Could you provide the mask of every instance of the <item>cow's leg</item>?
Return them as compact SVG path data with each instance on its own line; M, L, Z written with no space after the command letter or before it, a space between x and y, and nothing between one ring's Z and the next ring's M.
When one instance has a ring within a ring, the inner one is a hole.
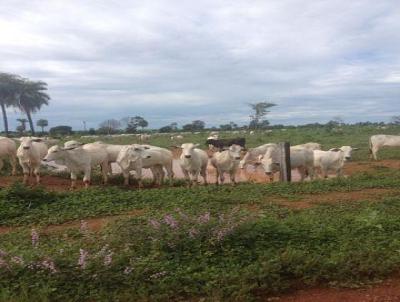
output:
M89 167L85 169L84 174L83 181L85 188L88 188L90 184L91 180L91 168Z
M199 171L193 171L192 174L192 184L197 185L198 183L198 181Z
M159 165L161 166L158 166L159 175L160 181L160 185L162 185L164 181L165 177L165 172L163 168L163 166ZM167 170L168 174L170 185L172 185L172 181L174 174L172 170L169 173Z
M70 176L71 182L70 189L73 190L76 188L77 174L73 171L71 171Z
M143 185L142 182L142 168L140 167L136 167L135 172L135 177L137 178L138 184L138 188L141 189ZM151 170L153 174L153 181L154 183L155 174L153 170L151 168Z
M336 173L336 177L344 177L343 170L344 169L340 168L338 169L337 169Z
M122 170L122 172L124 179L124 184L125 186L129 186L129 178L130 174L128 170Z
M207 168L206 166L202 168L200 172L200 174L203 178L204 182L205 185L209 184L207 182Z
M186 169L182 169L183 174L186 182L187 182L187 186L190 187L191 185L191 179L189 173Z
M310 166L308 167L307 168L308 174L310 178L310 180L313 180L315 177L315 172L314 167Z
M13 154L9 157L10 161L10 162L12 169L11 175L14 176L16 175L17 167L17 159L15 155L16 154Z
M379 149L376 147L372 147L372 151L371 149L372 153L372 157L374 160L378 160L377 153Z
M171 186L173 183L174 174L173 170L173 166L172 162L170 163L169 164L165 166L166 171L167 169L167 175ZM163 174L163 179L164 177L164 171L161 165L161 169L163 170L162 176Z
M220 173L218 168L216 168L216 183L214 184L218 185L219 183L219 181Z
M101 169L103 181L104 184L107 184L108 182L108 169L109 165L108 161L106 162L101 163Z
M36 184L40 184L40 165L37 166L36 166L32 169L33 171L33 175L35 176L36 180Z
M28 165L20 160L20 166L22 167L23 171L23 182L26 186L28 184L29 180L29 175L30 169Z
M302 167L301 167L297 168L297 169L300 175L300 181L303 182L305 178L305 169Z
M236 172L231 170L230 173L229 171L231 183L233 186L236 185L235 176L236 173L234 173Z
M324 168L321 168L321 170L322 178L327 179L328 177L328 169Z
M220 184L223 184L225 179L224 172L223 171L219 171Z

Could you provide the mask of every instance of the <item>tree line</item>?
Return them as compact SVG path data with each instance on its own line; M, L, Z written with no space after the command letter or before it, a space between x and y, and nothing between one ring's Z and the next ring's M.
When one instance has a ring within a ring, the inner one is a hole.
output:
M19 119L20 125L18 130L24 131L26 127L26 123L28 121L32 135L36 135L32 118L32 114L40 110L43 105L48 105L50 97L47 93L47 84L42 81L34 81L14 74L6 73L0 73L0 105L2 113L5 134L9 136L9 128L6 108L11 107L19 110L26 115L27 119ZM47 120L41 120L37 125L43 128L48 125Z

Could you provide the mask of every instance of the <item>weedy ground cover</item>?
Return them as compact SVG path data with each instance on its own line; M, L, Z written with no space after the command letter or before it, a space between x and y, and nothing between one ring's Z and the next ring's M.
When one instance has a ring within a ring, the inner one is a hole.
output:
M80 228L70 229L60 233L42 233L39 229L14 232L0 236L0 299L4 301L44 300L97 301L165 301L204 298L208 300L257 300L269 294L276 294L299 284L312 285L327 283L338 285L354 285L372 281L398 270L400 265L400 198L392 197L378 203L360 202L348 204L342 203L297 211L273 206L266 207L258 213L252 213L236 207L226 210L215 209L206 211L200 209L189 212L177 208L120 220L98 233L89 232L83 220Z

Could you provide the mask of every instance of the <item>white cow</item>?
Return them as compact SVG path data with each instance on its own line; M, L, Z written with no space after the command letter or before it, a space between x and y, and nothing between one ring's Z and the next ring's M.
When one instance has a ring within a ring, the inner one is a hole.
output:
M113 153L110 150L112 145L106 144L100 141L92 143L84 144L77 141L72 140L64 143L64 148L71 149L81 147L89 153L91 157L91 161L96 163L91 166L100 165L100 166L102 172L103 182L106 183L108 182L108 173L111 173L111 167L110 163L112 160ZM57 159L55 163L64 164L61 159ZM105 169L104 164L105 161L108 161L108 165ZM111 161L110 160L111 157Z
M121 168L124 178L124 184L129 185L129 172L134 170L139 183L140 188L142 185L142 168L148 168L152 170L154 183L161 185L164 177L164 172L163 168L167 169L168 176L171 182L173 177L173 173L172 166L173 156L171 151L161 148L150 148L146 149L139 145L135 146L125 146L120 152L117 159L117 162Z
M277 147L277 144L269 143L270 144L265 144L254 148L250 148L243 158L240 162L239 167L242 169L244 169L245 165L252 162L254 163L258 163L258 160L260 156L265 154L265 153L269 147Z
M304 180L307 174L308 174L312 180L314 176L314 170L313 163L314 165L313 155L313 151L305 148L290 147L290 160L291 168L294 168L298 170L302 181ZM261 163L267 176L269 176L271 182L273 180L273 173L279 171L280 164L279 151L277 147L272 147L268 148L265 154L261 158Z
M149 134L140 134L139 139L141 142L148 141L151 137L151 135Z
M392 135L385 135L381 134L379 135L374 135L370 137L369 142L369 149L373 159L377 160L377 153L381 147L400 147L400 136Z
M309 142L310 143L301 144L292 146L292 148L303 148L311 150L321 150L321 145L319 143Z
M71 145L67 147L53 146L48 150L46 157L42 161L49 162L54 161L57 163L62 162L67 167L70 172L71 180L71 187L72 189L76 187L77 173L84 172L83 182L86 188L89 186L91 179L91 169L99 165L101 166L104 184L108 182L108 178L107 174L108 170L108 155L104 147L96 145L96 142L91 144L80 145Z
M177 140L178 140L178 141L183 139L184 137L181 135L174 135L176 136L171 136L170 138L172 141Z
M358 150L358 148L353 148L350 146L343 146L340 148L333 148L328 151L314 150L314 167L321 170L322 177L327 178L328 176L328 172L331 171L335 172L336 176L343 176L343 167L346 161L350 160L352 156L352 151Z
M6 137L0 137L0 170L2 169L4 164L3 161L5 159L9 159L12 169L11 175L15 175L16 174L16 170L17 156L16 158L17 149L16 144L14 140Z
M208 155L205 151L198 148L199 144L187 143L181 144L182 153L180 157L180 166L184 175L186 179L190 184L188 185L197 184L199 173L203 177L204 183L207 184L207 180L206 176L208 160Z
M28 183L29 176L32 172L36 178L36 183L39 184L40 182L40 167L42 159L46 156L48 148L46 144L41 141L43 140L39 138L25 137L21 137L19 140L21 143L17 151L17 155L20 164L23 170L24 177L23 179L23 183L26 184Z
M236 172L239 165L240 158L241 146L236 145L232 145L226 150L219 152L215 152L211 160L211 164L216 168L217 176L216 184L218 185L218 183L222 184L225 180L224 173L229 173L232 184L236 184L235 177Z

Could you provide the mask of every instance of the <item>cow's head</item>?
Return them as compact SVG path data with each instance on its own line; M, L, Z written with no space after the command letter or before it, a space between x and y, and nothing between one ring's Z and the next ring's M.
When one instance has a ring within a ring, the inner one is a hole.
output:
M47 162L60 160L63 159L62 153L65 149L57 145L56 145L49 148L47 154L43 159L43 161Z
M198 147L199 147L199 144L187 143L185 143L180 146L180 147L182 150L182 155L183 157L188 159L192 158L193 154L193 150Z
M233 144L226 150L228 151L231 158L236 161L239 161L240 159L242 147L238 145Z
M276 151L274 148L268 148L265 154L259 157L259 160L264 170L265 174L271 178L274 172L278 171L280 167L280 163L279 162Z
M131 163L134 163L141 159L146 158L151 158L151 156L143 146L134 144L136 145L133 145L127 146L121 149L119 153L116 162L120 165L122 169L128 169Z
M21 148L25 150L30 150L32 148L33 142L40 142L44 141L40 138L32 137L22 137L18 140L21 142Z
M343 152L344 161L350 161L352 157L352 152L360 149L358 148L354 148L350 146L343 146L339 148L334 148L329 150L332 151L339 152Z
M340 148L344 153L344 157L346 161L351 160L352 156L352 152L357 150L360 148L354 148L350 146L343 146Z

